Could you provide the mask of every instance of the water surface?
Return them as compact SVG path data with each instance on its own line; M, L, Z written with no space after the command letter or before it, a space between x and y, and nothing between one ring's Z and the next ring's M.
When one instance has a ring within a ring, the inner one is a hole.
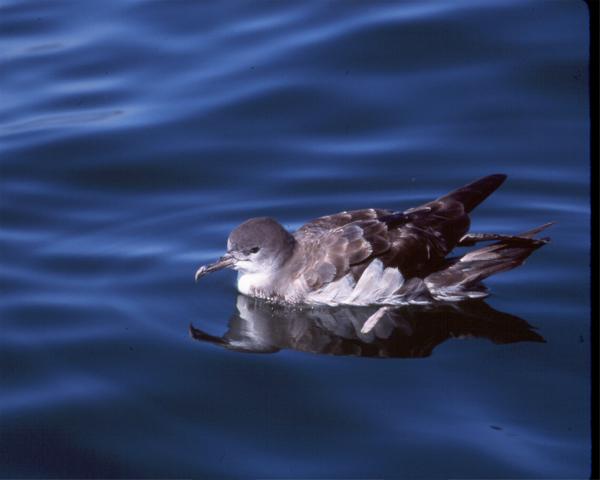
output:
M0 83L0 466L2 477L401 478L583 478L589 476L590 448L589 222L588 17L583 1L235 2L48 2L7 0L0 5L1 71ZM233 273L217 273L196 286L192 278L197 267L222 253L229 230L250 216L273 216L292 229L319 215L361 207L409 208L489 173L507 173L510 179L473 214L473 230L515 233L554 219L551 243L535 253L523 267L487 281L494 295L464 318L438 311L424 315L405 312L394 333L400 347L381 344L389 359L366 358L346 322L347 314L332 314L320 322L340 321L336 343L306 316L281 318L258 310L275 353L263 355L224 348L189 336L189 323L215 340L240 327Z

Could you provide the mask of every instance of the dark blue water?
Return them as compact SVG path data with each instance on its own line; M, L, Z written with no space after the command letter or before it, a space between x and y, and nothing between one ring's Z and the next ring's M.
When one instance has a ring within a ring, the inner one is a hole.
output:
M89 477L434 478L583 478L590 474L589 158L587 32L588 13L582 1L234 2L63 2L7 0L0 4L1 71L0 78L0 475L4 477ZM237 299L232 271L214 274L196 286L192 279L197 266L222 254L229 230L249 217L269 214L291 229L316 216L359 207L409 208L479 177L496 171L510 175L508 181L473 215L473 230L515 233L554 219L550 242L520 268L488 280L493 294L485 304L465 305L463 310L403 310L392 328L370 343L357 341L354 327L362 311L287 312ZM188 334L190 322L197 330L198 342ZM248 316L258 327L248 332Z

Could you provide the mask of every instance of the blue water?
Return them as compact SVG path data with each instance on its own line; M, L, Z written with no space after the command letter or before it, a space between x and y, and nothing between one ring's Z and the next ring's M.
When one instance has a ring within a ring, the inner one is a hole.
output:
M4 0L0 5L0 477L419 478L584 478L590 475L590 441L588 15L583 1L234 2L65 2ZM515 233L554 219L551 243L533 254L523 267L491 278L488 303L464 306L468 311L404 310L393 328L374 343L356 341L352 323L363 311L307 311L294 314L238 299L233 272L219 272L194 285L195 268L222 254L229 230L250 216L271 215L293 230L315 216L361 207L409 208L489 173L508 173L508 181L473 214L473 230ZM245 342L246 349L224 348L222 337ZM256 315L257 332L244 331L248 315ZM197 341L188 332L189 324L205 332Z

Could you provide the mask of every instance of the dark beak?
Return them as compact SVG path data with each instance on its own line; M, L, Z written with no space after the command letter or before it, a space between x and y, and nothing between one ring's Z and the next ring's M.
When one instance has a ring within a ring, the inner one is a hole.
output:
M195 275L195 280L196 282L203 276L209 273L225 268L232 266L235 262L235 258L229 254L225 254L214 263L207 265L201 266L197 271Z

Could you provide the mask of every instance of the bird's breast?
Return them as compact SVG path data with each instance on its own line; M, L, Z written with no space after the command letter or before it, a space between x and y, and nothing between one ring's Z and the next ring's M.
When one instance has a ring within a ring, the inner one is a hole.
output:
M249 272L238 272L237 287L239 292L245 295L264 297L268 297L273 294L274 284L273 276L269 273L261 272L247 273Z

